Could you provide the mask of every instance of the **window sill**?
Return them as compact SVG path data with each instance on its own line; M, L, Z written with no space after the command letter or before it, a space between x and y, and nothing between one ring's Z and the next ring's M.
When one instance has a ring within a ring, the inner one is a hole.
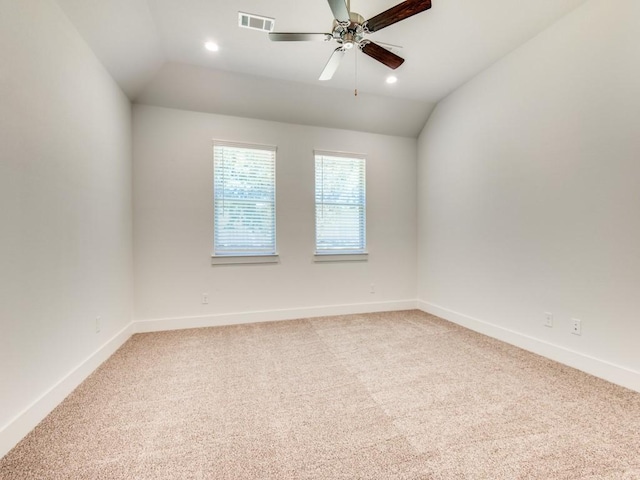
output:
M314 262L318 263L333 262L364 262L368 260L368 253L336 253L326 254L324 253L320 254L316 253L314 256Z
M279 263L279 254L271 254L269 255L220 255L211 257L211 261L212 265L230 265L253 264L272 264Z

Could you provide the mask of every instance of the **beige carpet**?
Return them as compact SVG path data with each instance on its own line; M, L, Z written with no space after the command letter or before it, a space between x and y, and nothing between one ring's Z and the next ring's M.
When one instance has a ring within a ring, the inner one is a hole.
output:
M135 335L0 462L0 479L515 479L640 479L640 395L417 311L334 317Z

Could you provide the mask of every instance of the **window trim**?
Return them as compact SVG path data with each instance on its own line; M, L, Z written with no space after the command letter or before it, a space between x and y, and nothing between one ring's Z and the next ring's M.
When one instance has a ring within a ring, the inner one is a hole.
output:
M254 264L252 265L261 264L273 264L280 263L279 258L279 253L274 254L256 255L255 254L249 255L211 255L211 265L231 265Z
M364 262L368 261L368 252L358 253L350 253L347 252L343 253L314 253L314 262L317 263L345 262Z
M360 153L315 149L313 150L314 172L314 262L318 263L333 262L355 262L368 261L367 230L367 190L366 171L367 155ZM364 161L364 196L365 200L364 205L364 245L362 251L350 249L342 252L338 250L318 250L317 237L317 214L315 208L317 204L315 197L315 193L317 186L315 182L316 168L316 156L327 156L350 159L358 159Z
M278 147L274 145L213 139L212 144L212 168L213 172L212 195L214 212L213 213L213 237L211 258L213 265L254 264L275 263L279 263L279 256L277 246L277 155ZM274 247L273 252L268 252L262 253L254 251L248 251L245 253L238 251L226 253L216 253L215 234L215 149L217 146L222 147L241 148L257 150L264 150L273 152L273 178L274 194L273 203L274 215L273 219L274 237Z

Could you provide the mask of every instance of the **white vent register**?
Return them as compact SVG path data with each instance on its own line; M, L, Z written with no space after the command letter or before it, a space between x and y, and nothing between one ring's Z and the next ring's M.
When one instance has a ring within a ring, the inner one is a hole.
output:
M252 29L262 31L269 32L273 31L275 23L275 18L266 17L248 13L238 12L239 23L239 27L244 28Z

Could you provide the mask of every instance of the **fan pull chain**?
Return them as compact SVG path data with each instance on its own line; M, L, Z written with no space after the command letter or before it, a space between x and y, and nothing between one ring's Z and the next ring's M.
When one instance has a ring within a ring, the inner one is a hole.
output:
M357 97L358 95L358 87L357 89L358 83L358 77L357 73L358 73L357 67L358 63L358 52L359 48L356 48L354 52L355 62L355 83L354 96Z

